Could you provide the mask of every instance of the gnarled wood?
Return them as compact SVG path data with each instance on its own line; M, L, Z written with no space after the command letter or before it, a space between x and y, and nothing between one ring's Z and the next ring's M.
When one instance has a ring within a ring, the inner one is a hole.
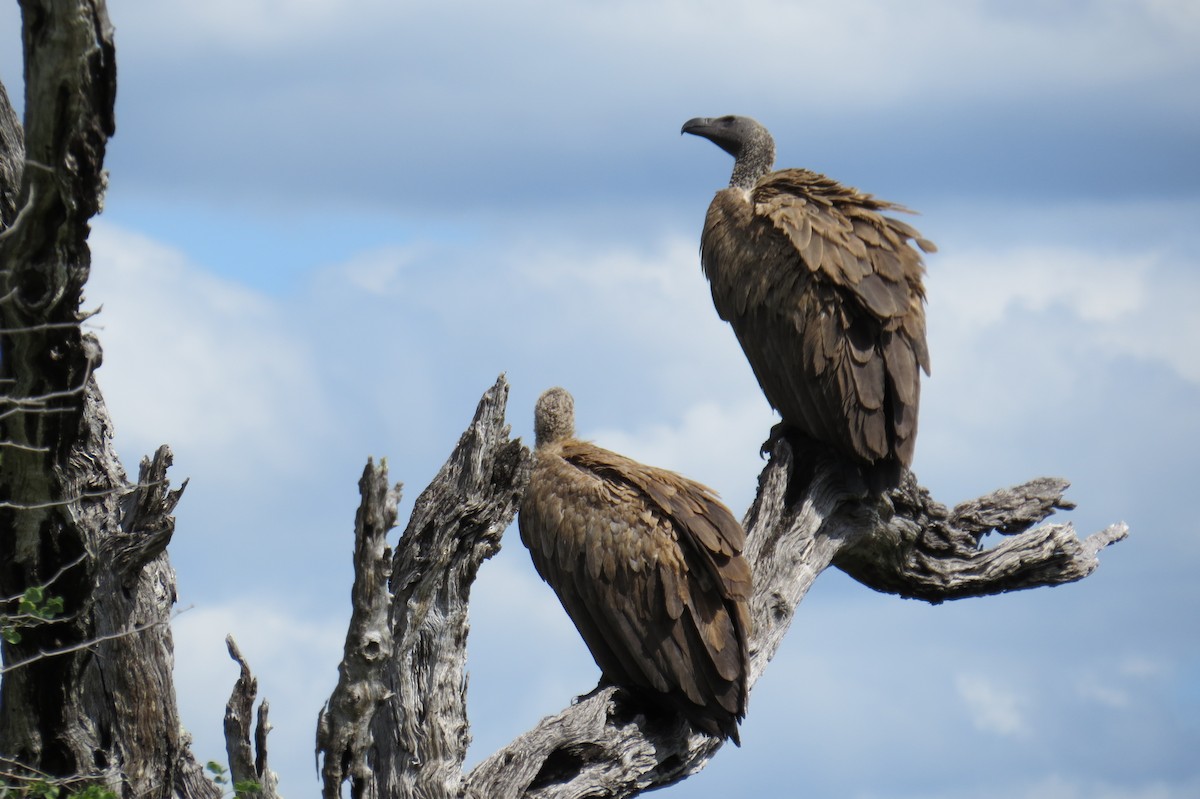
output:
M1098 566L1097 551L1127 536L1127 525L1119 522L1081 541L1069 523L1045 525L1029 529L1059 509L1075 507L1062 496L1069 483L1059 478L1041 478L960 504L952 511L934 500L909 472L901 486L888 494L896 516L873 525L864 536L839 552L833 564L862 583L877 590L932 602L986 595L1069 582L1086 577ZM981 542L992 531L1008 537L993 548L981 548Z
M383 676L395 648L390 622L391 596L388 590L393 554L385 538L395 526L402 485L389 486L386 463L376 464L369 459L359 483L362 500L355 519L354 582L352 590L352 613L339 672L339 681L319 717L316 747L318 757L324 756L321 768L324 797L338 797L343 782L350 782L352 796L370 796L375 765L372 756L372 724L377 708L393 695Z
M835 564L875 588L934 601L1077 580L1094 570L1097 549L1125 536L1122 524L1079 542L1069 525L1033 526L1055 509L1071 507L1062 496L1066 482L1043 478L960 505L952 512L935 502L909 473L899 488L881 496L870 496L832 455L817 455L807 485L789 487L793 458L788 441L780 439L759 479L759 491L743 522L748 536L745 554L755 574L751 602L750 685L762 675L787 631L799 603L822 570ZM438 759L420 794L379 782L352 795L385 798L414 795L502 799L522 797L626 797L676 782L702 769L721 745L718 739L696 732L681 718L665 717L659 709L647 714L637 698L620 688L606 687L590 693L522 735L462 777L451 770L465 755L467 737L441 735L439 741L460 751L438 750ZM440 706L454 710L447 718L424 716L426 727L462 730L460 670L437 688L447 696L441 700L423 699L416 709ZM423 740L415 727L381 725L378 714L371 728L377 754L381 735L392 729L399 739L391 751L401 755L414 752ZM465 659L461 626L442 629L440 640L427 642L425 652ZM482 491L469 497L472 504L481 505L511 498L512 483L495 486L476 483ZM419 554L427 544L400 539L395 560L430 563ZM1011 533L998 548L979 551L978 542L989 529ZM393 614L426 615L424 606L393 603ZM442 610L456 617L465 614L466 594L455 594L462 607ZM449 551L472 548L470 536L462 544L442 539ZM918 569L899 556L917 552ZM893 564L868 571L861 563ZM457 575L454 560L442 564ZM930 573L942 575L942 583L930 580ZM405 667L421 668L410 658ZM346 774L357 766L343 763Z
M51 779L81 778L102 782L122 797L217 797L219 793L195 762L179 720L172 679L171 609L175 600L175 577L164 551L174 531L173 508L180 495L165 480L171 454L165 447L143 464L138 483L131 485L112 448L112 426L92 373L102 362L98 341L82 331L80 301L90 265L89 218L100 209L106 177L102 166L106 144L114 128L115 65L112 32L103 0L22 0L26 87L24 131L17 124L6 93L0 92L0 415L0 596L14 596L28 587L42 585L65 602L61 622L30 628L19 643L2 645L4 664L24 664L6 672L0 690L0 754Z
M350 780L352 797L453 797L462 793L462 767L469 741L465 665L469 592L481 562L498 551L501 535L513 518L529 476L530 454L518 441L510 440L504 414L508 393L508 382L501 376L480 400L473 421L431 484L421 493L391 563L389 613L390 657L379 657L382 638L362 637L371 654L352 654L353 666L343 666L343 675L354 674L354 682L336 689L318 730L318 753L325 758L323 796L337 797L341 778ZM363 503L358 516L377 520L356 530L356 551L376 550L396 514L386 509L385 474L363 482ZM346 645L350 647L363 618L378 619L385 602L377 592L381 575L374 555L357 556L355 596L364 598L363 613L357 613ZM369 695L359 698L348 693L356 684ZM357 707L364 714L359 720L346 713Z
M239 666L239 674L226 707L224 726L230 778L239 798L252 799L279 799L277 792L277 775L270 770L268 763L267 736L270 729L268 702L264 699L259 705L252 738L251 730L252 726L251 713L257 694L257 682L232 636L226 636L226 643L230 656ZM238 790L239 786L250 784L258 785L256 790Z

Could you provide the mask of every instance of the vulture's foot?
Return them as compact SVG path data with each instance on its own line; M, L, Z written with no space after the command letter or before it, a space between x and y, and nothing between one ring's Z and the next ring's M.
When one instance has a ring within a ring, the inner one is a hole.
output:
M760 457L765 459L772 453L777 442L781 439L788 438L788 434L793 429L785 422L782 421L775 424L771 429L768 437L763 443L760 448Z

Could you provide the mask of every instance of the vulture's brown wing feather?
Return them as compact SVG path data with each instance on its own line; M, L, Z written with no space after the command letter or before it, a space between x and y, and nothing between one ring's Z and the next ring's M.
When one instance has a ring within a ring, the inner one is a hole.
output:
M570 440L538 450L533 475L518 518L522 539L530 550L538 572L556 592L606 676L616 683L655 691L707 732L736 737L736 723L745 713L750 570L741 553L745 536L739 524L709 489L672 473L649 467L586 443Z
M916 433L920 370L929 371L924 318L923 266L920 255L910 242L930 252L934 248L909 225L879 212L904 209L860 193L807 170L790 169L767 174L749 191L733 188L718 192L710 207L701 244L703 265L719 315L732 325L766 397L787 422L809 436L869 463L892 460L909 465Z

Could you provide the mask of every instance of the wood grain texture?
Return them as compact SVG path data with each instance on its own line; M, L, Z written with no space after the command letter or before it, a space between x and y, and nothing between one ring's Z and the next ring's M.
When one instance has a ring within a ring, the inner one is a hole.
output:
M238 799L280 799L277 790L278 777L269 769L267 739L269 729L269 704L265 699L259 704L256 716L252 719L253 706L257 696L257 681L231 635L225 638L230 657L239 665L239 674L227 703L224 720L224 731L229 768L230 787L252 784L258 786L255 791L238 791Z
M172 513L180 494L166 480L172 454L165 446L143 462L136 484L129 481L112 447L112 424L93 375L102 360L99 342L80 328L82 291L90 269L89 220L101 207L106 179L103 160L112 130L116 78L112 29L102 0L21 0L25 62L25 117L22 131L4 93L0 93L0 322L0 596L12 596L39 584L64 601L63 621L29 630L19 643L2 645L7 671L0 687L0 753L53 778L85 778L105 784L122 796L207 798L220 795L191 754L178 714L172 678L173 648L169 624L175 597L175 576L164 551L175 530Z
M386 462L378 464L369 459L359 483L361 503L355 517L354 580L352 591L352 612L339 671L338 683L320 714L318 722L316 752L320 762L324 797L339 797L341 784L349 782L352 796L368 796L374 772L372 756L372 724L377 709L389 698L390 690L384 676L385 669L394 652L394 639L390 623L392 598L388 588L394 554L387 542L387 534L395 527L401 494L401 485L389 486Z
M1051 511L1071 507L1062 495L1066 481L1043 478L946 509L907 474L899 487L882 495L868 495L832 453L818 458L806 485L788 488L794 462L788 441L779 439L760 477L756 499L744 518L745 556L753 572L747 684L751 689L781 644L798 606L819 574L835 564L873 588L936 601L1076 581L1095 570L1099 550L1126 535L1121 524L1080 541L1069 525L1040 524ZM371 717L369 746L355 754L364 762L342 764L347 774L364 767L370 775L383 758L397 758L408 782L367 779L350 795L384 798L407 796L499 799L525 797L628 797L683 780L702 769L722 745L721 738L696 730L681 713L673 718L631 691L611 686L592 691L540 723L463 775L459 771L467 746L461 680L465 663L465 628L456 624L433 628L419 652L396 657L425 689L444 696L384 703ZM440 538L441 560L429 556L425 538L400 539L396 561L425 564L423 581L462 580L477 555L477 527L441 527L450 537ZM480 402L490 404L487 440L494 442L477 455L485 463L501 450L528 468L529 451L499 434L504 427L494 388ZM507 506L522 491L511 482L481 480L457 500L473 508ZM428 605L410 601L392 605L393 614L411 615L410 627L428 615ZM465 616L467 595L458 590L438 615L457 619ZM988 530L1011 532L999 547L980 550L978 544ZM429 681L430 665L422 659L451 660L444 681ZM405 711L424 720L424 728L395 721ZM410 522L409 531L436 523L425 513ZM463 506L452 503L440 511L460 519ZM447 749L417 754L434 741ZM378 673L385 676L395 667L377 663ZM477 437L478 418L465 438ZM752 692L747 713L755 711ZM444 488L426 489L443 496Z
M409 523L389 558L383 538L394 523L398 489L387 489L387 469L369 464L360 485L362 500L356 526L354 607L339 683L319 723L317 746L324 778L323 797L337 797L342 783L349 783L350 797L451 797L463 795L463 765L469 740L466 706L466 647L470 590L482 562L499 550L500 537L513 519L530 473L530 452L511 438L504 417L509 385L502 375L480 400L471 423L430 485L418 496Z

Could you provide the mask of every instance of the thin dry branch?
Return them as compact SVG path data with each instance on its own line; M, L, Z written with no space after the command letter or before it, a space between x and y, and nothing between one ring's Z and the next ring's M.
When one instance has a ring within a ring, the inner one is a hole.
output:
M276 789L278 781L277 776L268 766L267 735L270 728L268 718L268 703L264 699L259 706L253 744L251 740L251 711L257 695L257 682L232 636L226 636L226 642L230 657L239 664L240 672L226 707L224 726L227 753L233 785L238 796L248 799L279 799ZM252 790L244 786L252 785L258 786Z
M0 668L0 675L7 674L29 666L40 661L86 650L93 650L103 643L118 640L157 627L164 626L170 622L164 621L156 621L128 629L103 635L98 635L90 640L52 650L42 650L23 659L7 663Z

